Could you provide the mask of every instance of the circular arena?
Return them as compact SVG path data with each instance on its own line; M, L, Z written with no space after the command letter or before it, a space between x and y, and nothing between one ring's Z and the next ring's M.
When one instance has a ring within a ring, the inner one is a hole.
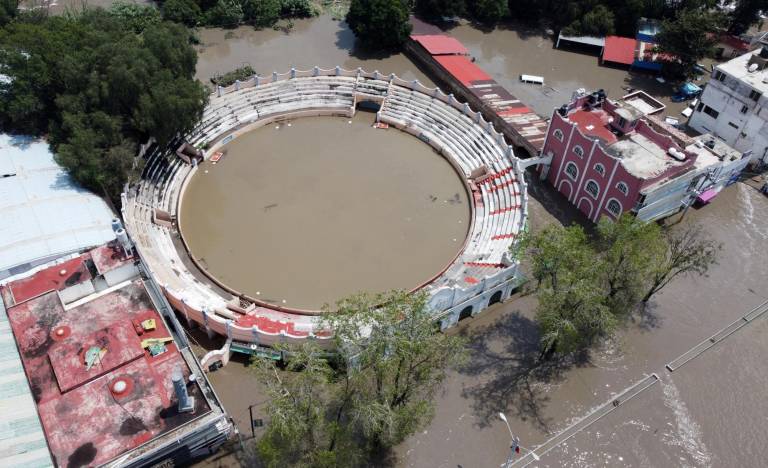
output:
M288 122L303 117L330 116L354 117L359 107L376 108L376 122L412 135L444 157L462 179L470 204L469 223L463 244L459 243L458 253L431 278L405 289L426 291L430 298L429 304L444 329L508 297L519 283L518 262L508 251L524 228L527 215L527 194L520 163L504 139L483 117L448 94L398 77L360 70L315 69L253 78L215 91L199 125L189 134L164 148L151 144L141 150L146 164L141 178L123 193L123 219L149 274L162 289L169 302L189 323L197 323L211 333L218 333L237 343L265 345L300 342L308 338L327 348L331 332L319 328L321 312L315 308L294 308L282 301L235 289L229 281L223 282L192 254L179 224L180 213L195 212L195 205L183 207L185 190L198 170L221 156L221 150L232 141L260 127ZM246 203L270 203L264 200L250 200ZM436 229L435 239L446 234ZM254 238L253 243L266 241Z

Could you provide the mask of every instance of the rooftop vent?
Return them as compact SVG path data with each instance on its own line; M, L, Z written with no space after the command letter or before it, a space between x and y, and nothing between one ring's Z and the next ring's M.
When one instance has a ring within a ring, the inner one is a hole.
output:
M747 67L750 72L752 72L765 69L768 62L768 46L764 46L759 53L751 55L748 62ZM754 64L757 67L753 67Z

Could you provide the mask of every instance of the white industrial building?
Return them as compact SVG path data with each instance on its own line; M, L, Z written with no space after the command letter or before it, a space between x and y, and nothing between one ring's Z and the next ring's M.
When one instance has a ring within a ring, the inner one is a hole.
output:
M716 66L704 91L688 123L690 127L702 133L711 133L738 151L747 152L751 151L753 160L768 164L768 94L768 68L768 45L764 45L760 50L748 53Z

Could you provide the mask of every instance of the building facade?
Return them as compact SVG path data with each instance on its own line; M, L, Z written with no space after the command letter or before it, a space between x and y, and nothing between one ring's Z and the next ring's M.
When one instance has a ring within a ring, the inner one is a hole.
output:
M644 116L642 111L625 102L612 102L601 92L591 94L577 93L570 104L562 106L553 113L543 152L544 157L551 157L551 164L539 166L541 177L546 179L590 220L596 223L603 215L615 220L624 212L630 212L644 220L656 220L675 213L704 193L715 194L740 172L749 159L743 154L706 135L694 140L653 118Z
M744 152L752 152L754 160L758 161L768 165L768 98L765 94L768 89L768 46L763 46L760 50L748 53L716 66L695 110L691 116L688 125L699 132L712 134L737 150Z

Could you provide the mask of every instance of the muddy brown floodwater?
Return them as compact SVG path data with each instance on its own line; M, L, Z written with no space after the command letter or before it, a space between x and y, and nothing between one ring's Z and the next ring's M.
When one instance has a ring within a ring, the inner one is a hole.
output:
M218 164L204 163L191 180L183 196L180 226L193 254L208 269L208 273L235 289L268 302L305 309L315 309L358 291L380 292L391 289L413 289L437 274L457 255L467 234L470 214L465 186L449 162L420 140L396 129L373 129L374 113L358 112L354 119L327 117L305 118L266 126L242 135L225 146L225 156Z
M764 397L768 382L768 317L760 318L671 375L664 365L767 298L768 260L768 199L741 182L726 189L709 206L689 212L684 223L695 222L724 245L719 264L713 267L707 277L677 279L654 299L648 315L627 327L617 339L594 354L590 362L560 372L528 372L537 354L537 334L533 320L536 296L519 297L495 306L454 330L471 335L473 355L467 368L451 373L438 397L435 421L397 448L397 465L412 467L500 467L508 454L509 436L497 413L504 410L525 447L536 446L647 374L656 372L661 381L542 458L535 466L763 467L768 456L768 411ZM543 116L568 100L574 88L605 88L614 99L624 94L622 86L641 87L661 97L671 94L671 87L659 84L649 76L599 66L597 56L553 49L550 38L514 27L484 32L463 24L450 32L470 49L478 64ZM297 23L293 33L236 29L232 38L225 41L226 31L203 31L198 74L202 80L248 61L260 73L321 65L361 66L429 81L401 54L369 60L353 50L353 37L344 24L322 17ZM251 375L238 360L211 378L244 433L250 433L247 410L249 403L263 403ZM582 217L549 187L530 180L531 227L534 231L549 223L569 223ZM518 83L519 73L543 75L549 87L539 88ZM680 117L681 105L669 107L667 114ZM263 417L263 404L256 409L257 417Z
M301 70L308 70L315 66L330 68L338 65L346 69L361 67L368 71L378 70L383 73L394 73L406 80L418 79L427 86L435 85L402 54L369 55L356 49L354 35L344 22L335 21L328 14L315 18L294 20L294 27L290 32L268 29L256 30L246 26L228 30L218 29L204 29L199 31L200 44L198 51L197 77L204 83L210 85L210 77L225 73L245 64L251 65L258 74L268 75L275 71L283 73L294 67Z

